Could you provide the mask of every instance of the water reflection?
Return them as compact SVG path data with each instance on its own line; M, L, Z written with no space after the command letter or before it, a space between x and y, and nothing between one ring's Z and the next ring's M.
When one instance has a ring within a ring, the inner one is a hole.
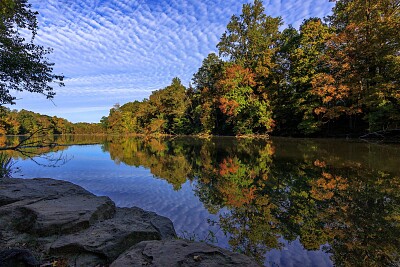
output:
M270 141L266 140L223 138L197 139L193 138L138 138L102 137L101 141L103 151L108 152L115 163L147 168L155 177L166 181L179 191L187 181L193 182L195 194L211 214L217 214L216 220L209 221L210 225L217 225L228 237L231 249L257 258L260 262L264 262L268 251L282 248L291 242L299 242L307 250L323 250L331 254L331 259L336 266L397 266L400 258L400 176L398 166L400 155L400 147L347 142L335 140L274 139Z

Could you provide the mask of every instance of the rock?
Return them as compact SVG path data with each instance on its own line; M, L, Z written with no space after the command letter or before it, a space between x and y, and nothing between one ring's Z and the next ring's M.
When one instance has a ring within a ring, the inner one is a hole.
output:
M152 266L156 267L169 266L179 266L186 267L199 266L210 267L233 266L249 267L260 266L259 264L247 256L235 253L203 243L187 241L185 240L164 240L160 241L144 241L132 247L121 255L109 266L112 267L128 266L133 267Z
M98 223L83 231L76 233L62 236L53 243L50 248L50 253L54 254L73 253L101 255L110 260L114 260L123 252L133 245L145 240L159 240L163 238L175 238L176 234L172 223L168 218L160 216L154 213L147 212L139 208L118 208L115 217Z
M0 183L0 264L11 262L8 266L34 266L38 264L28 251L15 249L7 251L8 247L21 248L28 248L41 258L52 257L68 262L69 266L104 266L112 262L112 266L252 266L258 266L255 262L246 256L234 253L203 243L197 243L181 240L176 240L176 234L171 220L136 207L130 208L116 208L114 203L107 197L98 197L78 186L68 182L49 179L4 179Z
M49 236L55 234L61 234L76 232L86 228L98 221L104 220L113 217L115 213L115 204L107 197L98 197L79 187L68 182L57 181L50 179L34 179L32 180L14 179L10 182L1 184L2 205L0 208L0 224L6 229L42 236Z
M37 266L40 264L39 263L31 253L30 251L21 249L3 249L5 250L0 250L0 267L15 267L22 266L24 267Z
M76 185L69 182L56 180L47 178L27 179L17 179L11 178L9 179L5 179L0 182L0 206L23 200L31 200L46 197L51 197L63 195L79 195L92 194L87 191L81 187Z
M78 186L68 182L49 179L8 179L0 182L0 234L0 248L15 247L26 247L33 248L38 254L54 256L67 259L71 265L80 266L90 266L107 264L116 259L120 254L133 245L146 240L155 240L175 238L176 234L172 223L168 218L160 216L155 213L145 211L139 208L116 208L114 203L107 197L98 197Z

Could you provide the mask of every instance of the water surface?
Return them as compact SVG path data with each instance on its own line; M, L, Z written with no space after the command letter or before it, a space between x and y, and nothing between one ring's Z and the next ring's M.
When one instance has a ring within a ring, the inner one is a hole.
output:
M58 162L57 167L45 167L47 160L36 156L34 162L26 157L15 155L20 172L15 175L27 178L46 177L71 181L98 195L108 195L118 206L125 207L137 206L168 217L173 221L178 234L186 238L205 241L252 256L267 266L387 266L399 264L400 250L400 145L371 144L345 140L331 140L274 138L270 140L223 138L200 139L194 138L139 138L103 137L98 140L94 138L59 137L57 143L85 143L85 146L75 145L40 150L41 157L67 159L67 162Z

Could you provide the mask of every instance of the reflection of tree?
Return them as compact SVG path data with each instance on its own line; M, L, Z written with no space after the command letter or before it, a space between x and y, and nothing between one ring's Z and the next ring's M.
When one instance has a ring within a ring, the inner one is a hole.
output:
M66 150L69 145L78 145L97 144L103 142L105 138L104 136L86 135L48 135L44 133L38 132L38 134L33 133L33 134L25 136L0 136L0 150L7 154L9 156L15 159L29 159L42 166L60 166L69 160L69 157L63 155L61 151Z
M332 253L332 259L337 266L387 266L400 260L400 233L398 216L399 212L399 184L400 180L398 176L387 173L367 169L360 162L339 160L337 156L321 149L319 153L323 159L310 160L315 152L304 154L303 160L296 160L285 158L275 158L271 168L273 179L279 180L281 191L269 192L271 197L276 198L273 203L280 203L281 207L276 215L280 220L281 233L286 239L290 240L298 236L304 247L308 249L317 249L322 245L330 243L328 251Z
M334 238L330 242L331 246L332 258L337 265L350 266L389 266L400 262L400 238L399 219L400 211L399 207L400 201L400 178L380 172L370 172L361 167L353 166L336 171L342 175L347 174L350 178L344 180L341 175L330 175L323 166L322 177L311 182L313 196L318 199L322 197L322 201L327 202L327 208L319 211L318 216L326 223L324 231L331 233Z
M297 140L293 143L274 141L226 138L211 138L207 140L182 138L147 139L132 138L128 140L109 140L104 147L115 161L135 166L144 166L150 169L153 174L169 182L177 189L188 180L195 180L195 193L210 212L216 214L223 208L228 211L220 214L218 224L228 237L232 249L253 256L262 262L266 251L282 246L279 242L281 237L290 242L298 238L306 250L319 250L322 246L332 254L331 258L337 266L381 266L394 265L400 260L400 179L398 174L385 170L379 171L366 165L378 166L378 163L369 163L366 159L369 152L376 159L381 152L386 156L392 155L389 149L362 144L349 144L345 151L333 141L328 143ZM351 151L363 151L363 155L355 156Z
M229 237L229 243L233 250L252 256L261 262L263 261L264 254L269 250L275 248L279 248L281 245L278 240L280 234L277 227L278 221L272 212L276 209L276 205L272 203L268 196L258 196L255 200L250 203L246 203L239 207L230 208L229 212L221 215L219 224L223 230Z
M271 202L269 196L263 194L263 190L265 183L269 178L271 157L274 152L271 142L250 140L232 140L229 142L225 140L226 144L214 147L213 158L213 162L207 161L210 167L198 168L199 172L195 175L198 179L196 193L209 209L210 212L217 212L215 204L218 203L220 208L227 207L230 211L220 215L219 225L222 229L229 237L229 243L233 250L239 251L252 256L262 261L263 255L270 249L279 247L278 234L276 224L277 220L273 216L273 211L277 206ZM214 205L209 205L210 199Z
M150 169L151 173L156 176L164 179L173 185L175 190L179 190L184 182L185 183L190 174L191 168L183 153L182 145L178 143L165 142L163 139L157 139L153 138L146 140L139 138L130 138L128 139L121 139L111 140L104 145L105 150L109 151L112 159L117 162L123 162L128 165L133 166L143 166Z

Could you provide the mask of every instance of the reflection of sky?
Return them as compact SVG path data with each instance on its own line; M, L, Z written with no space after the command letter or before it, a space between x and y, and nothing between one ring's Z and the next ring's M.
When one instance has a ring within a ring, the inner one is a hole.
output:
M66 88L56 88L57 95L53 103L44 99L41 95L19 93L16 98L22 98L15 107L19 109L23 108L50 115L55 115L66 118L74 122L79 121L98 122L103 115L107 115L113 104L142 99L148 97L151 91L167 86L173 77L179 76L187 86L192 76L200 66L203 59L211 52L216 52L216 46L232 14L240 14L242 5L250 0L234 0L217 1L207 0L162 0L158 1L130 0L30 0L36 10L40 12L39 21L40 28L36 39L37 43L54 48L51 60L56 63L54 72L66 75ZM326 0L265 0L266 14L273 16L282 16L285 23L298 27L304 19L313 16L323 17L329 13L333 4Z
M17 166L21 168L20 175L26 178L46 177L69 181L79 185L97 195L107 195L120 207L126 207L137 206L146 210L152 211L169 218L173 221L176 230L179 235L189 238L195 234L198 239L205 239L210 228L206 219L217 220L217 215L210 215L193 191L197 183L187 181L179 191L174 191L173 186L164 180L153 176L148 169L141 167L134 167L128 166L123 163L116 164L110 157L109 152L103 152L100 145L92 145L88 146L72 146L62 152L65 157L71 159L66 164L52 168L44 168L28 160L18 161ZM332 266L328 255L320 251L306 251L297 239L289 244L283 240L279 240L286 245L282 250L273 250L268 253L265 262L269 266L294 266ZM227 239L217 227L211 227L212 231L216 233L219 246L228 247ZM228 212L224 208L221 212Z
M329 258L329 255L321 252L322 251L309 251L304 249L304 248L298 239L290 243L284 240L280 240L284 245L284 249L280 250L275 249L270 251L266 256L265 265L273 267L277 266L286 267L295 267L299 266L316 267L333 266L333 265Z

